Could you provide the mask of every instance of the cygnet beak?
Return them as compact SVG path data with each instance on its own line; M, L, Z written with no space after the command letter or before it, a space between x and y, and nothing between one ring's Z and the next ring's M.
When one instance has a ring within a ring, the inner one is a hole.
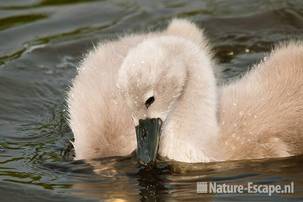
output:
M145 119L141 119L139 120L139 124L136 128L137 146L137 158L139 163L146 166L152 166L155 162L159 146L159 142L161 133L162 120L159 118L154 118L150 119L149 118Z

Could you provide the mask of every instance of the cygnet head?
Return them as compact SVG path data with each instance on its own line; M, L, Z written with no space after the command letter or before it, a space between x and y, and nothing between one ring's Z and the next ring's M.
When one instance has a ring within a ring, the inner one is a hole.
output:
M119 75L118 85L127 102L127 103L133 114L133 119L136 125L138 125L138 120L149 118L159 118L165 122L171 109L178 98L181 95L186 83L187 66L186 49L184 44L189 43L186 41L180 42L180 38L171 36L164 36L146 40L130 51L123 63L120 70Z
M186 47L187 41L176 37L170 36L163 36L146 40L130 51L122 65L119 74L118 85L121 91L124 96L128 106L132 112L133 119L136 126L137 138L137 154L141 163L146 164L153 162L156 156L160 137L160 133L162 122L166 122L169 114L177 100L181 95L186 84L187 64Z
M141 126L147 130L150 136L161 132L156 130L149 131L145 128L160 128L158 123L153 123L149 126L145 126L142 120L151 119L159 119L163 122L162 133L166 133L166 137L161 137L161 145L166 148L162 149L162 154L170 158L178 160L174 155L179 155L174 151L170 151L169 147L176 147L179 145L173 145L175 141L179 141L179 144L185 145L183 142L189 145L189 148L197 143L190 144L195 139L191 137L197 136L197 130L201 134L201 125L211 128L216 128L215 122L215 81L207 51L201 51L200 47L191 41L182 37L174 36L163 36L147 39L131 50L129 52L120 69L118 79L118 86L132 113L133 118L137 133L137 144L138 142L137 155L140 148L140 128ZM180 161L193 161L186 152L178 156L186 155L186 157L180 159ZM156 154L152 154L149 158L154 158ZM151 152L157 152L154 147ZM205 119L205 123L199 122ZM205 157L197 157L198 160ZM148 161L154 159L146 159Z

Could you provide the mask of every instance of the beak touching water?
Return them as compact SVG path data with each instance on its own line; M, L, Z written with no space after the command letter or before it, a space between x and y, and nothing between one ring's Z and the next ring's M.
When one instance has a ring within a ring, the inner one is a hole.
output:
M159 143L161 132L162 120L159 118L154 118L152 119L144 119L139 120L139 124L136 128L137 146L137 158L139 163L144 165L147 166L153 165L155 161L158 151Z

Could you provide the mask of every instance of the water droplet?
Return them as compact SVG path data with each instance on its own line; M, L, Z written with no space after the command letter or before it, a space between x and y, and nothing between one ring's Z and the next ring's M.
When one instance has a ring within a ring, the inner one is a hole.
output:
M117 105L119 103L114 99L112 100L115 105Z

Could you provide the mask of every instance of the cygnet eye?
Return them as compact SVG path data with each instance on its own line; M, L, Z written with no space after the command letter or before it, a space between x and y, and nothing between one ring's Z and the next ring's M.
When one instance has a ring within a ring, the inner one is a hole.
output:
M145 101L145 106L148 110L149 107L155 100L154 96L150 97Z

